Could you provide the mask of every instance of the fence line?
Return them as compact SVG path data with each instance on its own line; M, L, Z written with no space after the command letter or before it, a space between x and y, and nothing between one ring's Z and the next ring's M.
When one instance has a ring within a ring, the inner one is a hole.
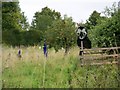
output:
M106 48L97 48L85 49L83 49L89 51L92 50L107 50L116 49L120 49L120 47L110 47Z
M118 50L119 48L120 50L120 47L110 47L106 48L96 48L88 49L84 49L84 53L81 57L80 55L80 60L86 62L89 60L89 62L92 61L92 62L91 66L92 65L96 65L109 64L113 64L120 63L119 61L118 63L118 59L120 59L120 54ZM94 60L98 61L102 61L98 63L95 63L93 62ZM112 58L114 60L108 60L107 62L104 60L111 59ZM113 50L113 52L108 54L109 51L110 53L110 50ZM114 61L116 62L113 62ZM114 63L111 63L112 62Z

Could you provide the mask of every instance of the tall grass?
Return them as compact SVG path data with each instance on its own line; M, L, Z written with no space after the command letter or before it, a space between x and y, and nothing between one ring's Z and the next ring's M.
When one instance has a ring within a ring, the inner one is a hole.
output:
M2 75L3 87L6 88L87 88L85 87L92 88L94 87L99 88L114 88L119 86L118 83L118 69L116 65L112 65L92 66L85 66L81 67L78 55L79 49L77 48L72 48L69 53L65 56L64 54L64 50L60 50L59 52L55 53L55 51L53 49L49 50L48 57L49 58L46 58L44 57L42 49L38 49L38 47L34 47L22 48L22 57L20 60L17 56L18 48L11 48L3 47L2 60L2 67L3 71Z
M2 45L0 43L0 90L2 87Z

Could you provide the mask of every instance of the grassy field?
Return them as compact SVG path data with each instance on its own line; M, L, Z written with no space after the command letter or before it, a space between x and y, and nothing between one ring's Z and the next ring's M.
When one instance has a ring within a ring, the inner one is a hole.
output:
M5 88L113 88L120 87L119 83L120 79L118 77L118 66L116 65L102 65L96 66L98 65L92 66L88 65L84 66L81 66L80 63L78 55L79 50L80 49L76 47L71 49L68 55L64 56L64 50L60 50L59 52L55 53L55 51L51 49L50 51L49 49L48 57L47 59L44 57L42 49L39 49L37 46L35 47L22 48L22 57L20 60L17 56L18 48L13 48L3 47L2 50L2 83L3 81L2 87Z

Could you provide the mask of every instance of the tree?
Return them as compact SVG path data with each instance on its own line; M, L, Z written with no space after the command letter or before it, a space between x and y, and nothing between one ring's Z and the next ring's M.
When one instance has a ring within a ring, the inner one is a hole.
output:
M24 12L21 13L20 23L22 27L22 30L28 31L29 29L29 24L27 20L27 18L24 14Z
M102 14L96 11L93 11L93 12L90 16L88 20L86 21L85 25L87 30L89 30L93 28L95 27L93 26L95 26L100 23L101 23L102 19L103 20L107 18L104 16L99 16Z
M76 41L76 36L74 30L75 32L75 23L73 22L71 17L68 17L65 15L63 20L61 19L58 20L53 22L53 23L50 29L46 32L46 36L47 42L50 47L54 47L56 51L56 53L59 49L64 48L65 49L65 53L67 53L68 52L70 47L74 45Z
M21 13L20 6L19 8L19 3L17 2L2 2L2 43L5 43L9 45L16 46L20 45L21 43L21 39L22 39L21 35L21 31L26 30L28 27L29 26L26 18L24 15L24 13Z
M14 29L21 30L21 27L19 22L20 22L21 15L20 11L19 4L18 2L2 2L2 28L3 32L5 30L13 30Z
M42 40L46 39L45 38L45 33L52 25L55 20L59 19L61 15L59 14L61 13L54 11L56 10L52 10L47 7L44 7L41 12L36 12L34 16L34 18L32 22L32 24L30 28L30 30L39 30L41 34Z
M99 23L93 27L90 31L90 32L89 36L92 42L93 46L98 47L107 47L116 46L120 46L120 38L119 40L120 36L120 26L119 28L120 24L119 22L120 18L119 18L120 16L119 11L116 11L116 8L114 12L112 10L113 15L111 17L107 17L104 19L100 20L101 23ZM107 10L106 12L108 12ZM111 12L110 10L109 12Z
M106 5L105 11L104 9L103 14L107 17L111 17L115 15L115 14L118 10L118 8L116 4L118 3L114 2L111 7L107 7Z

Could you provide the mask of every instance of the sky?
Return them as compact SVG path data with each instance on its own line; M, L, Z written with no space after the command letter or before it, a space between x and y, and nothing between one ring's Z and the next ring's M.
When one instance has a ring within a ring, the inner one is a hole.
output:
M56 11L61 13L62 17L66 14L68 16L73 18L73 21L77 23L84 22L88 19L92 12L95 10L101 13L102 12L104 11L106 6L109 7L111 7L113 3L113 2L117 2L120 0L19 0L19 4L22 11L23 12L25 12L25 17L26 15L29 23L30 25L31 23L35 12L40 11L41 11L41 9L47 6L49 8Z

